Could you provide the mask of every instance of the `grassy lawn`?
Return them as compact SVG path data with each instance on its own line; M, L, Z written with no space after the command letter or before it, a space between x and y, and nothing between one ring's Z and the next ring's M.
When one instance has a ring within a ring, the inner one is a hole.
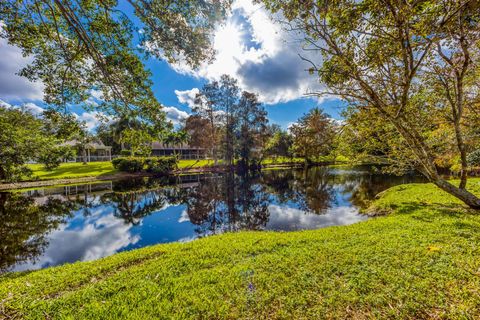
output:
M104 162L90 162L85 165L82 163L63 163L57 168L51 171L45 171L43 164L33 164L28 166L33 170L33 177L42 180L74 178L87 177L92 177L106 175L112 175L119 172L115 169L114 169L110 161L106 161ZM195 168L213 165L213 160L179 160L179 168Z
M268 232L248 232L207 237L190 243L158 245L115 255L98 261L74 264L28 273L11 273L0 278L0 315L23 318L136 319L293 319L345 318L354 319L376 318L381 319L480 319L480 215L468 209L432 185L426 184L414 184L395 187L387 191L374 205L377 209L391 212L389 216L374 218L354 225L328 228L312 231L282 233ZM480 180L470 183L470 189L480 195Z
M41 180L60 179L73 178L88 177L106 175L110 175L114 174L118 172L112 165L108 160L104 162L91 162L86 164L80 163L63 163L57 168L51 171L45 171L43 164L33 164L28 166L33 170L33 177L36 177Z

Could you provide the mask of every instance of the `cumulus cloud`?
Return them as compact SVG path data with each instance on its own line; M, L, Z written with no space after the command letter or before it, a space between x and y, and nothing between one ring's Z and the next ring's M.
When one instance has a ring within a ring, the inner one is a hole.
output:
M113 214L105 214L105 210L101 209L92 213L81 225L74 228L70 225L66 224L51 233L48 240L49 244L44 253L37 261L24 263L15 267L15 271L34 269L61 264L69 262L94 260L103 257L111 255L128 246L137 243L141 238L137 235L133 235L131 231L132 226L113 216Z
M19 100L27 99L32 100L41 100L43 96L43 91L44 85L40 82L31 82L27 79L16 74L32 60L28 57L23 57L21 50L17 47L9 45L6 39L0 38L0 98L6 99Z
M179 102L187 105L191 108L193 108L196 95L200 92L198 88L191 88L193 89L183 91L177 90L174 91L176 95Z
M165 111L168 120L172 121L173 124L178 124L180 123L187 118L188 118L189 114L187 112L177 109L179 108L173 107L163 107L164 112Z
M40 115L44 110L45 109L32 102L25 103L21 105L13 105L9 103L2 100L0 100L0 106L8 109L11 108L16 109L20 109L31 113L36 116Z
M77 120L84 122L86 126L89 131L92 131L100 125L101 121L105 119L105 115L99 112L84 112L81 114L75 114Z
M228 74L237 78L242 89L258 93L262 102L272 104L289 101L303 97L305 93L319 90L320 86L316 78L308 74L309 65L299 57L299 54L308 55L308 53L301 50L297 39L292 38L292 35L281 29L279 25L272 21L267 12L262 6L255 4L250 0L235 0L233 4L233 11L226 23L218 27L214 36L214 47L216 51L215 61L211 64L205 64L197 70L192 70L185 64L179 64L172 66L179 72L209 79L217 79L223 74Z

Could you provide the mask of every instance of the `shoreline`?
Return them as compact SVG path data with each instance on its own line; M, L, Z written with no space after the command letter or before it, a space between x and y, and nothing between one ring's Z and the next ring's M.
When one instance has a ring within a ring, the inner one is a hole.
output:
M0 184L0 192L4 192L22 189L48 187L58 185L63 185L78 184L101 181L108 181L132 178L151 177L155 177L156 175L152 173L142 172L135 173L119 172L112 175L104 175L84 177L74 178L65 178L44 180L26 181L10 183L4 183ZM168 176L175 176L185 174L219 173L229 170L227 166L208 166L210 167L190 168L177 169ZM283 163L279 164L268 164L262 166L261 170L276 168L298 168L303 166L303 163ZM318 165L329 165L332 163L319 163Z

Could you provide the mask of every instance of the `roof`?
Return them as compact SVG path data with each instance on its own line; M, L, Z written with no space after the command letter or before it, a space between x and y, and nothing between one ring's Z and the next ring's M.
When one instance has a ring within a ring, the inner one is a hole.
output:
M100 150L108 150L112 148L111 146L106 146L100 141L95 141L93 142L85 144L87 149ZM63 143L61 144L64 146L75 146L79 144L79 141L75 139L74 140L70 140Z

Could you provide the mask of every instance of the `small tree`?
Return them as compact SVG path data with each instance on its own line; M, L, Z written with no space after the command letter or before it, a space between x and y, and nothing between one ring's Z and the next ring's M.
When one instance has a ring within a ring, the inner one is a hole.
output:
M138 130L132 129L125 129L122 134L121 139L120 137L120 142L128 145L130 149L131 156L140 155L147 156L151 154L153 138L148 131L142 129Z
M328 155L333 148L333 143L335 135L335 128L331 118L320 109L318 108L314 108L298 120L298 122L294 124L289 128L293 136L293 148L295 153L305 159L307 163L311 162L319 156Z
M257 154L256 158L259 160L260 150L263 149L265 140L264 137L267 132L267 127L268 121L266 111L258 100L258 95L244 91L238 104L235 108L234 115L236 143L236 153L240 159L241 163L248 167L253 157Z

